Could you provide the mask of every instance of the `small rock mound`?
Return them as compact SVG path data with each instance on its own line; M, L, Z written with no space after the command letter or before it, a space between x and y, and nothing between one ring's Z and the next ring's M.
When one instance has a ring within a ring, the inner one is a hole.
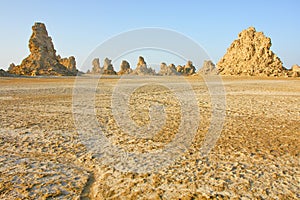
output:
M221 75L238 75L261 76L284 76L286 73L285 69L282 64L281 60L270 50L271 45L271 39L267 37L261 32L256 32L255 27L251 27L245 30L238 34L238 39L235 40L227 50L226 54L223 57L217 64L218 70Z
M110 63L113 61L107 58L105 58L103 68L103 74L110 75L115 75L117 74L116 71L115 72L112 64Z
M294 77L300 77L300 66L296 64L294 65L293 65L291 69L288 73L289 76Z
M27 75L31 76L40 75L55 75L59 76L64 75L77 75L78 70L76 68L76 62L74 57L72 56L68 58L62 58L58 55L56 57L56 51L54 48L51 37L49 37L45 25L42 23L35 23L32 27L32 34L29 43L30 55L23 60L21 64L16 66L12 65L9 68L9 73L21 75Z
M179 75L179 73L178 73L174 64L170 64L168 67L167 64L163 62L163 63L160 64L160 72L159 70L158 74L164 76Z
M217 69L214 63L210 60L207 61L205 60L202 67L199 71L198 73L206 75L216 75L217 73Z
M133 72L133 74L138 75L154 75L156 74L154 69L150 68L148 68L146 63L143 57L141 56L139 56L139 61L138 61L136 69Z
M60 58L59 54L58 57L58 59L60 64L66 67L69 71L75 73L75 74L79 71L76 68L76 61L74 56L70 56L69 58Z
M16 76L16 75L8 73L8 72L2 69L0 69L0 77L12 77Z
M176 67L176 71L181 74L183 70L183 66L179 65Z
M186 65L183 66L179 65L176 67L176 71L180 74L185 75L190 75L195 74L196 70L195 65L194 67L192 61L188 61Z
M131 70L130 65L128 61L124 60L121 62L120 69L121 70L117 73L120 75L128 74L132 73L132 68Z
M196 68L193 64L193 62L189 60L186 64L185 66L181 67L181 71L180 71L182 74L188 76L186 75L191 75L196 73Z
M97 74L101 73L102 71L100 65L100 63L99 58L95 58L94 60L93 58L92 65L93 65L92 69L90 73Z

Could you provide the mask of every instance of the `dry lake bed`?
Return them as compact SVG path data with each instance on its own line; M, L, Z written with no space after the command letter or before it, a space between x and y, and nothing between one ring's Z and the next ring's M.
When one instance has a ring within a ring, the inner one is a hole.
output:
M99 79L91 76L84 76L78 79L70 77L44 78L0 78L0 199L228 199L300 199L300 79L278 78L224 77L220 80L204 79L198 76L186 77L121 77L105 76ZM114 151L110 146L117 147ZM210 139L207 134L213 134Z

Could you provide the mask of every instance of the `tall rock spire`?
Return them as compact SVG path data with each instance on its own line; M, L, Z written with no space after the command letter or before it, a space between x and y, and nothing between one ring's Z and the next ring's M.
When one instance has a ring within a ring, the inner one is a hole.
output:
M51 38L48 34L45 24L37 22L32 27L32 34L29 41L29 45L30 55L23 60L21 64L16 66L12 65L9 69L9 73L23 75L35 76L36 75L59 75L57 76L66 75L77 75L76 63L75 58L72 56L68 58L62 58L62 60L58 54L58 57Z

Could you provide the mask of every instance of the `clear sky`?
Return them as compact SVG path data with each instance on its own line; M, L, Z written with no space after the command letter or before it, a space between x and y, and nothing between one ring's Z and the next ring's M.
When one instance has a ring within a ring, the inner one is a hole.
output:
M95 1L66 1L14 0L1 0L0 5L0 24L1 28L0 35L1 41L0 68L7 69L10 63L19 64L29 54L28 43L31 33L31 26L37 21L45 23L49 34L52 38L58 54L64 57L72 55L76 57L78 69L80 68L87 57L98 45L115 35L131 30L146 27L157 27L170 29L190 37L204 48L215 63L222 57L233 40L237 38L238 33L250 26L254 26L257 31L262 31L272 39L272 50L281 58L285 67L289 68L294 64L300 64L300 0L254 0L250 1L230 0L225 1L219 0L174 1L152 0L148 1L144 0L134 1L129 0L123 1L119 0Z

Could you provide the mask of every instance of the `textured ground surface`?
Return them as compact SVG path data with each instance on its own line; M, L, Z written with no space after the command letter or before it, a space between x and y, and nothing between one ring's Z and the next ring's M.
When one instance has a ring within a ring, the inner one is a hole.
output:
M45 199L49 198L62 199L205 199L209 198L228 199L300 199L300 192L300 125L300 79L264 79L223 77L223 82L226 92L226 116L221 134L216 144L207 157L203 157L199 152L210 124L212 103L206 84L199 77L191 77L186 80L192 85L200 111L199 126L192 142L184 154L178 156L170 165L153 172L138 173L117 170L111 166L116 164L112 155L112 164L103 164L103 160L86 149L77 133L72 111L73 78L28 78L24 79L14 78L0 78L0 199ZM94 109L99 126L103 128L106 137L110 143L119 147L128 154L127 162L135 162L129 159L132 152L139 154L158 151L176 139L182 117L181 103L168 88L160 85L144 84L132 93L128 102L129 118L139 126L147 125L157 118L158 109L149 115L149 109L152 104L164 105L166 116L163 127L150 138L143 138L127 133L117 124L112 111L112 94L118 83L130 88L144 82L140 79L120 82L115 78L108 77L100 80L96 92ZM188 88L175 77L157 77L157 81L164 81L175 86L176 92L180 93ZM94 92L89 83L92 79L87 78L83 81L87 93ZM150 80L155 84L155 79Z

